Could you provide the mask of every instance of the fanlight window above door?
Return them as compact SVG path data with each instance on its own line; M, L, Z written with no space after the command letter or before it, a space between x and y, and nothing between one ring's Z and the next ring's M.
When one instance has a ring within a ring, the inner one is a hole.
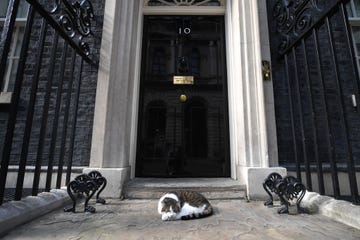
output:
M224 6L225 4L225 0L145 0L145 6Z

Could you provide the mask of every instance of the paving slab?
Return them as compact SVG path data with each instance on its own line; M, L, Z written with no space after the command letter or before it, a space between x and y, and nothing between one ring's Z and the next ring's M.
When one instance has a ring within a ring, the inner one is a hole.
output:
M360 239L360 230L334 221L324 216L317 214L281 215L277 214L277 208L266 208L262 202L239 200L211 200L215 211L214 215L207 218L193 220L164 222L156 212L157 200L127 200L109 199L107 205L95 204L97 210L95 214L81 212L83 206L78 206L78 213L66 213L59 209L19 227L7 234L3 239L7 240L14 239L35 239L90 240L94 239L109 240L115 239L134 240L165 240L172 239L177 240L198 239L211 240L244 239L248 240L275 239L295 240L307 239L325 240L339 239L343 240Z

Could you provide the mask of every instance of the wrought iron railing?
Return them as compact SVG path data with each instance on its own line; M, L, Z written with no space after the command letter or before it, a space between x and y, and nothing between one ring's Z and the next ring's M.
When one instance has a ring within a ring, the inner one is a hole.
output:
M360 99L359 77L345 5L349 1L341 0L317 1L293 1L271 0L268 4L272 57L275 102L277 115L280 164L286 166L293 165L287 169L294 172L298 179L304 178L308 190L317 190L320 194L331 195L339 199L348 197L353 203L360 203L359 188L358 184L359 170L356 166L360 164L359 159L359 137L358 125L360 121L359 110L356 103L356 99ZM347 176L341 180L343 184L340 183L340 174Z
M3 202L6 191L6 184L10 163L17 165L17 176L14 200L19 200L23 197L25 173L30 160L33 166L33 178L31 190L31 194L35 196L42 190L49 191L53 187L59 188L64 184L63 177L66 170L66 177L65 184L69 183L71 174L79 108L84 68L96 69L98 65L97 61L98 55L91 52L94 48L92 25L94 18L93 6L89 0L70 1L66 0L44 1L27 0L30 5L12 97L10 105L6 107L7 125L6 129L0 129L0 131L5 131L4 143L1 154L0 179L0 206ZM2 32L0 46L0 86L2 86L8 56L18 7L20 2L25 0L10 0L5 22ZM44 165L46 169L45 186L40 186L40 177ZM51 183L56 175L56 184Z

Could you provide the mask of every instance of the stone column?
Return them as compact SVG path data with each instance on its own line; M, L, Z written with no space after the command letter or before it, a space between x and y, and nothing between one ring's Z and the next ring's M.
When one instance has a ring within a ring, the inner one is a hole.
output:
M258 0L228 0L227 5L226 17L227 29L227 36L229 87L229 103L230 137L232 165L232 175L239 179L240 183L247 186L247 193L250 198L255 198L262 197L265 193L262 188L262 182L270 172L276 171L285 174L285 169L281 168L269 168L269 151L268 136L265 106L264 89L264 84L262 74L262 54L259 19Z
M134 41L137 33L139 4L140 1L116 0L107 0L106 2L100 61L96 99L90 164L90 168L83 170L87 172L98 169L109 182L104 192L104 197L120 197L123 183L130 177L130 164L129 162L131 145L132 117L135 111L133 107L134 75L135 55L136 41Z
M278 166L278 156L277 141L276 128L275 111L275 107L273 89L273 81L271 80L269 81L264 81L264 95L266 118L267 137L268 143L269 166ZM258 0L258 10L260 30L261 52L262 60L265 60L271 62L270 48L269 35L268 23L267 14L267 8L266 4L267 0Z

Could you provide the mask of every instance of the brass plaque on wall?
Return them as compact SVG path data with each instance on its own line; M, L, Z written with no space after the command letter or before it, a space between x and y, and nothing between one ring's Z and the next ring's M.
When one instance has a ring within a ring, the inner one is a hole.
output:
M190 85L194 84L194 76L174 76L173 79L173 84L180 85Z

